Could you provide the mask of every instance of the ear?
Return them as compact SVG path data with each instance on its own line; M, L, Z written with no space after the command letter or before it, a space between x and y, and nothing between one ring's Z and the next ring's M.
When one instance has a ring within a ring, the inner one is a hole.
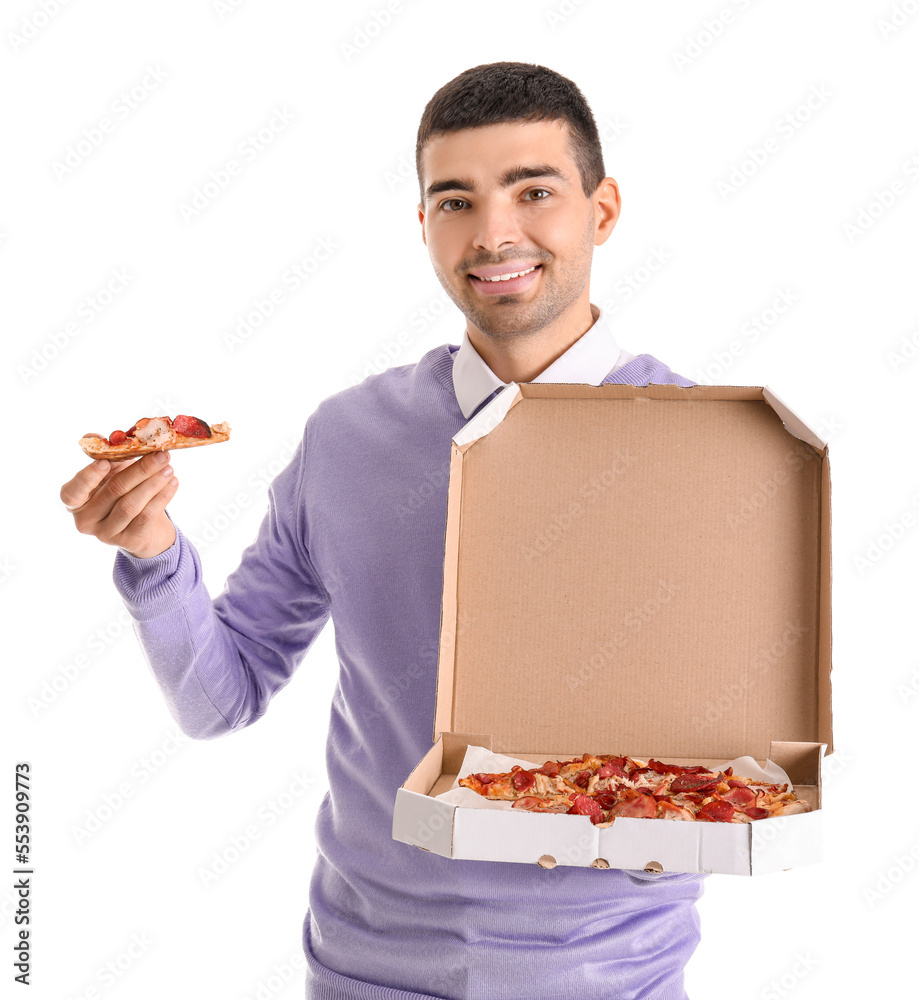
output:
M422 204L419 202L418 209L418 215L422 230L422 238L426 246L426 236L424 228L424 224L425 216Z
M621 209L621 201L617 182L611 177L606 177L601 181L592 197L596 224L594 245L599 246L606 242L613 230L619 217Z

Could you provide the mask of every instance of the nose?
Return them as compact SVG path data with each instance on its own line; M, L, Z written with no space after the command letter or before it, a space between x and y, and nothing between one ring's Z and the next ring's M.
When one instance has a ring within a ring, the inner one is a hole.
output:
M519 242L521 237L519 222L513 206L508 200L499 198L481 200L476 212L476 224L474 236L474 244L476 248L495 253L504 247L511 246Z

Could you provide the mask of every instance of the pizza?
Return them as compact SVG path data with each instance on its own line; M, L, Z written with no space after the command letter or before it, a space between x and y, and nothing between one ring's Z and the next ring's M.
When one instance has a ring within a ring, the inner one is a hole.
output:
M511 801L512 807L535 812L587 815L596 826L608 826L618 817L690 821L749 823L755 820L810 811L811 806L783 784L773 784L734 775L732 766L717 772L701 766L686 767L653 760L646 762L623 756L585 754L568 761L550 761L528 770L516 765L506 773L475 773L459 779L459 785L490 799Z
M123 461L152 452L194 447L228 441L231 428L225 423L209 425L199 418L181 414L172 419L168 416L141 418L128 431L115 430L108 437L95 433L85 434L78 443L88 456L94 459L106 459L114 461Z

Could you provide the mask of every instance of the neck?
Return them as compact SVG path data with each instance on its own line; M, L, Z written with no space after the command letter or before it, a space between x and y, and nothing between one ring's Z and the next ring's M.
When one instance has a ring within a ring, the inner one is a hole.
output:
M498 341L467 322L467 334L472 345L494 374L503 382L523 383L533 381L591 328L599 315L599 310L591 304L585 293L583 302L579 300L574 307L534 334L525 334L509 340Z

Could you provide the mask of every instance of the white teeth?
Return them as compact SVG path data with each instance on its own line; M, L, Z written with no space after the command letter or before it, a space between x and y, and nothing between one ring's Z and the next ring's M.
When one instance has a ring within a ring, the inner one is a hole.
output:
M486 278L479 278L479 280L488 281L503 281L525 275L535 270L538 265L536 265L524 271L512 273Z

